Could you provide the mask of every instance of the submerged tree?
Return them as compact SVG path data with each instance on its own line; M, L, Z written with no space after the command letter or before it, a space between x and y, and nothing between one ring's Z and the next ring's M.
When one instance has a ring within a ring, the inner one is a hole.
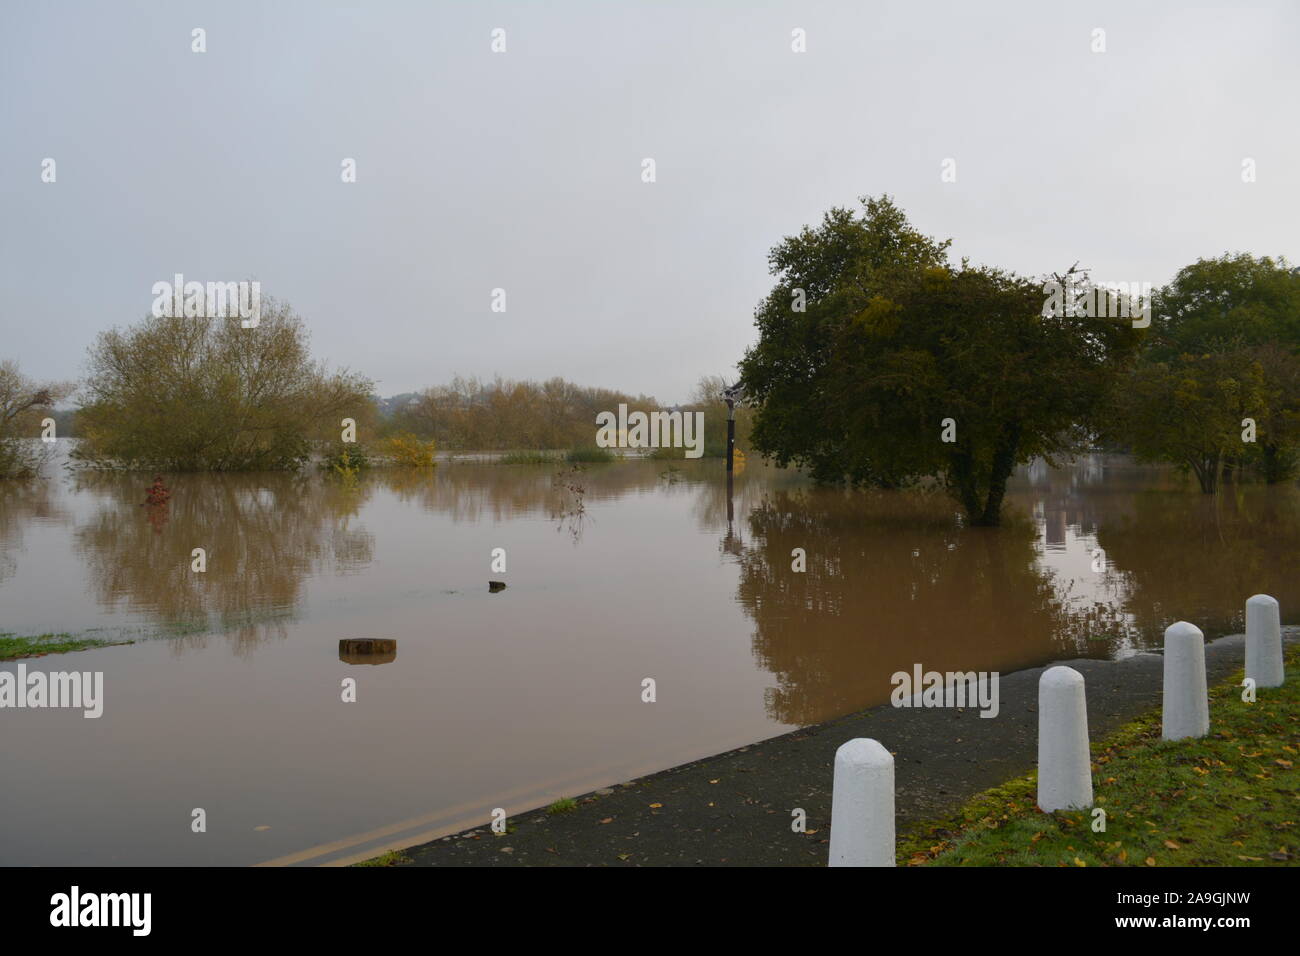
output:
M352 418L360 424L374 419L371 381L348 371L329 372L309 355L307 334L301 319L285 304L264 299L259 325L245 329L238 318L151 317L133 328L103 333L91 350L84 402L76 418L83 437L74 457L93 465L173 471L282 469L296 467L308 456L312 440L338 436L342 418Z
M1300 274L1283 259L1237 254L1201 260L1183 268L1156 296L1151 339L1133 379L1133 399L1126 405L1127 437L1140 455L1150 460L1172 461L1195 471L1204 492L1214 491L1222 467L1255 464L1269 484L1293 478L1300 463Z
M40 442L42 420L53 415L53 406L71 393L72 386L62 383L37 383L23 374L15 361L0 361L0 479L31 477L38 472L48 452L48 447Z
M756 313L760 339L741 362L742 376L757 407L752 444L781 465L806 465L818 481L897 488L931 476L940 478L974 525L998 525L1007 480L1018 463L1073 451L1102 426L1113 387L1134 356L1141 335L1130 321L1071 314L1045 317L1043 285L996 269L949 265L945 256L948 245L915 232L900 209L887 198L865 199L862 217L834 208L816 231L806 228L771 251L770 264L779 282Z
M1267 388L1261 366L1247 350L1179 356L1168 362L1144 361L1134 372L1126 390L1122 417L1123 429L1138 460L1172 462L1195 474L1203 493L1215 492L1224 462L1237 460L1248 446L1243 440L1243 422L1253 413L1267 406Z

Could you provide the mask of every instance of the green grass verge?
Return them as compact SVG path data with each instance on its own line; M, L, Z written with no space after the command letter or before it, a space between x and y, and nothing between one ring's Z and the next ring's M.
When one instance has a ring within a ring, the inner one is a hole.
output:
M45 656L51 654L67 653L91 648L134 643L127 641L81 637L68 633L53 633L31 636L21 636L6 632L0 632L0 661Z
M1295 768L1300 752L1300 645L1286 651L1288 677L1283 687L1258 689L1256 703L1242 702L1241 673L1210 690L1210 735L1199 740L1161 741L1161 714L1154 710L1092 745L1094 806L1106 810L1105 832L1093 832L1093 811L1043 813L1036 808L1036 771L980 794L947 818L913 827L898 843L899 865L1092 866L1246 866L1295 864L1300 858L1300 775Z
M353 864L355 867L388 867L411 862L410 858L405 855L403 851L390 851L380 856Z

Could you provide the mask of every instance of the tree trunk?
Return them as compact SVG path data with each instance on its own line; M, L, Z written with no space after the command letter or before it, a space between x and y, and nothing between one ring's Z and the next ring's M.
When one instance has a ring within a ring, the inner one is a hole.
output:
M1014 469L1020 438L1020 429L1018 423L1006 427L991 464L988 493L983 510L975 524L987 527L997 527L1000 523L1001 512L1007 482Z
M1262 450L1263 456L1263 475L1267 484L1277 484L1289 480L1295 473L1294 455L1289 451L1284 452L1281 446L1273 443L1263 444Z
M975 486L973 458L968 451L959 451L954 453L952 461L952 480L957 490L959 500L971 524L979 524L977 519L981 512L978 492Z
M1216 457L1212 457L1190 462L1196 476L1202 492L1206 494L1212 494L1216 491L1220 459Z

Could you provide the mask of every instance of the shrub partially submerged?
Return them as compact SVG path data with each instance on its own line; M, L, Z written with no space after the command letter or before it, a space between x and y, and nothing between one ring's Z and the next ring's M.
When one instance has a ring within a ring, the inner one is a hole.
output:
M256 328L243 328L239 318L151 317L135 327L103 333L90 351L89 374L77 423L83 438L73 455L82 463L102 467L171 471L228 471L296 468L308 458L313 441L337 436L342 418L367 419L372 415L371 382L346 370L330 373L310 356L305 326L289 306L266 299Z
M13 361L0 362L0 479L31 477L37 473L48 454L50 446L39 442L41 420L53 412L53 404L70 394L71 386L60 384L39 384L25 377Z
M380 444L380 452L392 465L412 467L432 467L435 463L436 442L432 440L422 440L408 432L389 437Z

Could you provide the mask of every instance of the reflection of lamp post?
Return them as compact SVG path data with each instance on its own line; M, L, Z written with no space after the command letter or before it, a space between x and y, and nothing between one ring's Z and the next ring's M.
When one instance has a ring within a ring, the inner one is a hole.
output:
M721 395L728 408L727 444L726 470L729 476L733 471L735 435L735 428L734 413L736 403L742 400L745 390L743 384L739 382L731 386L724 386Z

